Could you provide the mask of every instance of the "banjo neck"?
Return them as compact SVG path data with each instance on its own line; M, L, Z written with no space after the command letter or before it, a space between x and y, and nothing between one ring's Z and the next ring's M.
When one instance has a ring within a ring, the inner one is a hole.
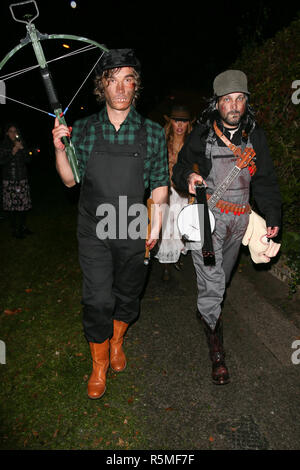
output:
M208 201L208 205L209 209L213 209L217 203L222 197L223 195L234 180L239 174L241 170L242 169L237 166L235 166L230 172L227 176L217 188L213 194L210 197Z
M217 126L216 120L213 125L215 131L217 135L234 154L237 158L236 163L234 167L229 173L225 179L221 182L215 191L210 197L208 201L208 205L209 209L213 209L222 196L233 181L239 174L242 168L247 167L256 154L253 148L249 147L246 147L243 152L237 147L233 144L227 138L220 130Z

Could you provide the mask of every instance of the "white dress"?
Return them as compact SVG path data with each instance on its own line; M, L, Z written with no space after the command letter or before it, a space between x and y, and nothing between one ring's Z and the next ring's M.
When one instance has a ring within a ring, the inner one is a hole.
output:
M165 211L163 217L163 222L162 226L161 237L158 243L159 250L155 256L160 263L177 263L181 254L187 254L188 250L183 240L181 239L177 224L177 217L182 208L188 204L188 198L181 195L171 186L170 191L169 206L169 210Z

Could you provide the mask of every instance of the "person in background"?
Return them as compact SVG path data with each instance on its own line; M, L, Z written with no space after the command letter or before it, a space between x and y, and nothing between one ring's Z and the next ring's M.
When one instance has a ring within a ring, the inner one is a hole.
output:
M15 124L7 124L5 131L5 137L0 146L0 164L2 168L2 182L3 204L3 210L9 212L12 232L12 236L20 240L33 233L26 227L27 212L32 208L32 204L28 176L27 166L31 159L19 129Z
M188 204L188 194L180 191L175 188L172 181L169 192L169 210L164 215L165 225L164 223L158 251L155 256L162 265L163 269L162 280L167 282L170 278L170 266L173 265L175 269L180 270L182 263L180 259L181 254L186 254L188 250L184 242L180 236L177 226L177 218L180 211L184 206ZM165 126L165 130L168 153L168 159L170 179L172 178L173 168L177 161L178 155L183 145L186 138L192 129L192 120L190 112L186 106L179 104L174 104L169 114L164 116L167 122Z

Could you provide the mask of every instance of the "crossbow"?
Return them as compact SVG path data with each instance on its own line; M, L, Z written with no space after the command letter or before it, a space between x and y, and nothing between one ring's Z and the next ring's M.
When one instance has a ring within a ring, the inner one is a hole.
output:
M66 121L64 116L70 104L63 110L58 98L48 66L45 56L40 41L54 39L63 39L80 41L84 43L88 43L93 48L99 48L102 53L79 89L82 87L102 57L103 53L108 52L106 47L93 40L80 36L65 34L41 34L35 27L33 22L39 15L38 7L35 0L29 0L24 2L14 3L9 6L13 19L18 22L26 23L27 34L25 38L21 40L19 44L9 51L0 63L0 71L8 61L15 53L31 42L38 64L36 67L39 67L50 105L54 113L46 113L57 118L60 124L66 125ZM77 159L74 146L69 138L63 136L62 140L65 146L66 153L76 182L80 182ZM21 19L16 17L16 8L28 4L33 4L35 8L34 14L26 15ZM88 46L79 50L79 51L90 50ZM15 75L9 73L6 78ZM70 103L71 103L79 91L78 90ZM25 70L35 69L35 66ZM5 77L0 77L1 78L5 81ZM22 71L14 73L16 75Z

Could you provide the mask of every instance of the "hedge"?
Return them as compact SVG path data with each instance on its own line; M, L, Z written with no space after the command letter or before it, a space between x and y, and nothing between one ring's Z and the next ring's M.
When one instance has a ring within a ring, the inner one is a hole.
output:
M299 195L300 184L299 177L300 170L299 157L300 138L299 131L300 123L299 119L300 115L300 18L295 20L286 28L276 34L273 38L269 39L259 46L253 44L245 48L231 68L243 70L248 77L251 104L254 109L258 123L263 127L267 135L269 145L278 178L283 201L282 253L286 256L287 263L293 272L292 290L295 290L300 278L300 250L299 215L300 210Z

